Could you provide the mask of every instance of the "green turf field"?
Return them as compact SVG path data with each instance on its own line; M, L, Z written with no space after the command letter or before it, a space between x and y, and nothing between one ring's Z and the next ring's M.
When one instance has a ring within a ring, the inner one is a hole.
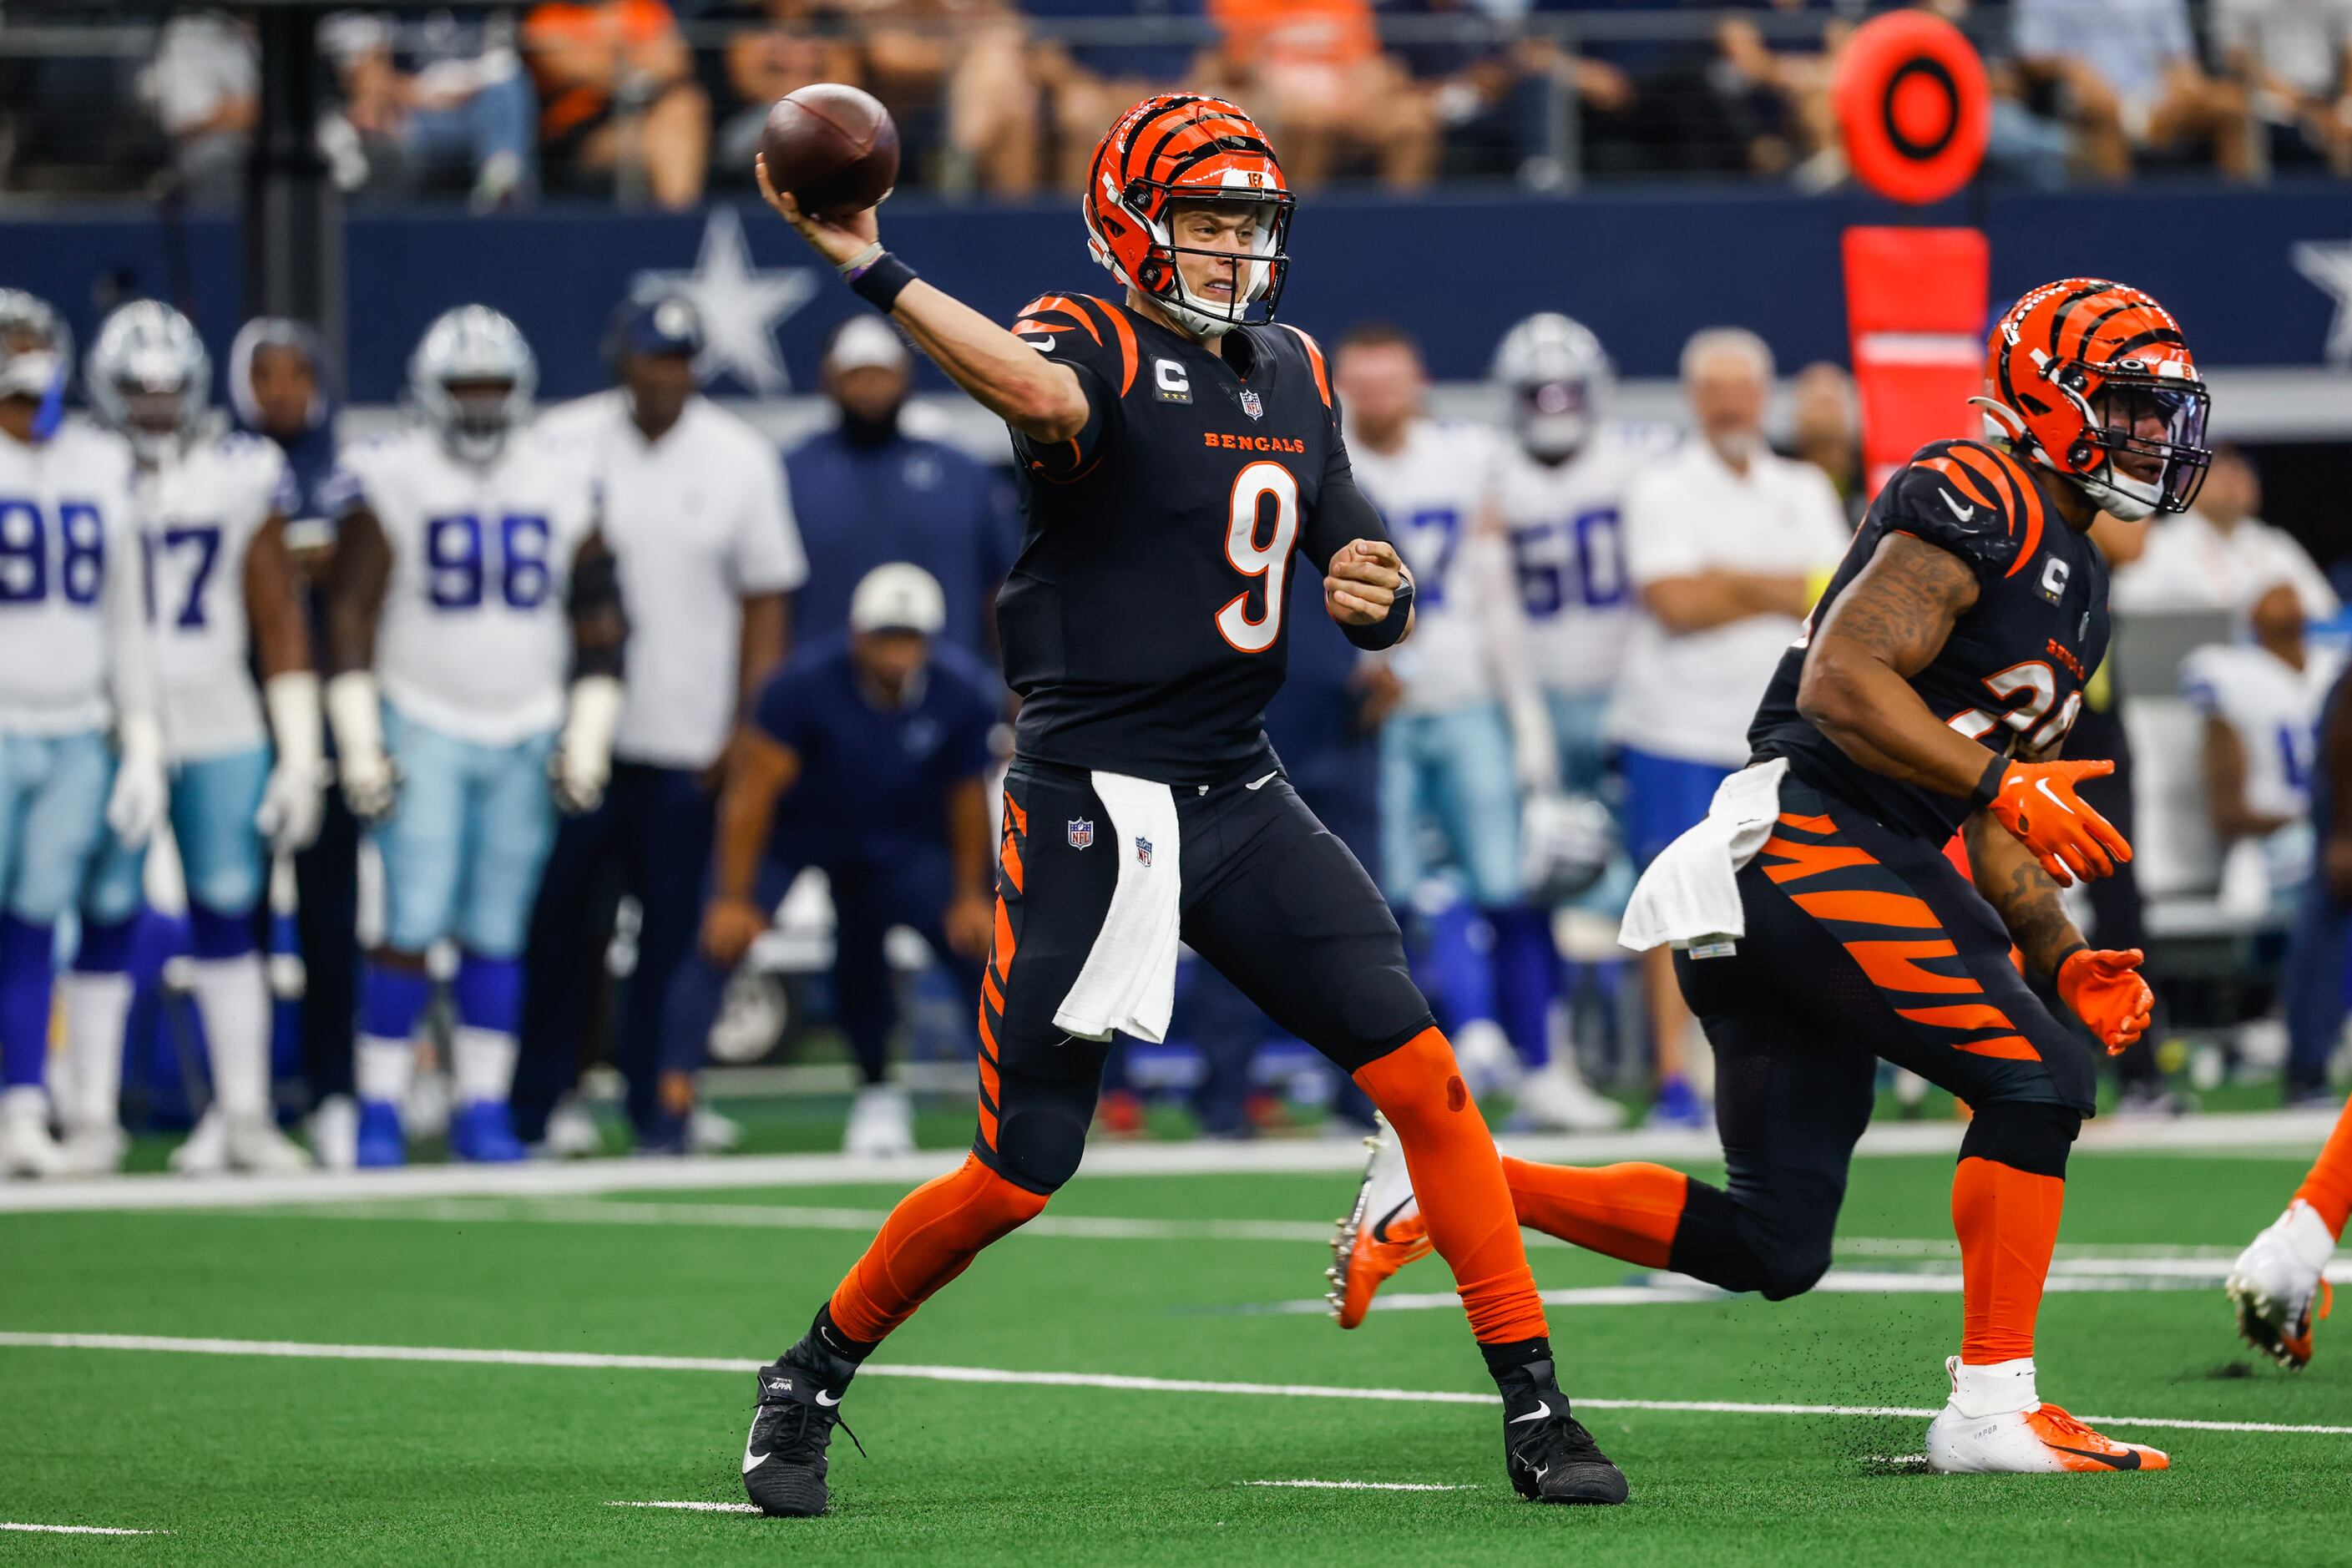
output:
M895 1338L845 1405L870 1457L835 1439L834 1514L814 1522L613 1506L650 1501L736 1502L751 1365L793 1339L896 1189L809 1186L545 1198L454 1197L228 1212L0 1213L0 1333L165 1336L359 1348L351 1358L0 1345L0 1521L164 1531L142 1537L0 1533L0 1561L38 1563L1103 1563L1835 1564L1918 1561L2302 1564L2352 1561L2352 1337L2340 1335L2301 1376L2254 1364L2234 1340L2211 1270L2281 1206L2308 1150L2077 1155L2063 1265L2096 1289L2053 1294L2043 1310L2042 1392L2084 1415L2340 1428L2302 1434L2113 1424L2174 1454L2169 1474L1948 1479L1916 1473L1923 1416L1626 1408L1605 1400L1921 1408L1942 1401L1941 1358L1957 1342L1958 1295L1916 1277L1956 1275L1946 1216L1949 1156L1868 1157L1858 1165L1835 1278L1854 1287L1776 1306L1746 1298L1551 1308L1564 1383L1633 1485L1620 1510L1537 1510L1503 1482L1496 1410L1458 1398L1488 1388L1457 1309L1401 1307L1345 1335L1316 1313L1275 1310L1318 1295L1325 1254L1312 1238L1352 1189L1346 1175L1082 1176L1039 1228L1003 1242ZM1271 1385L1263 1393L950 1380L935 1369L992 1369ZM1547 1290L1625 1285L1638 1271L1549 1244L1531 1253ZM559 1352L585 1365L394 1361L368 1346ZM1395 1282L1401 1298L1444 1291L1444 1266L1431 1259ZM1304 1480L1408 1483L1444 1490L1313 1489L1248 1483ZM1333 1397L1370 1388L1457 1395L1453 1402Z

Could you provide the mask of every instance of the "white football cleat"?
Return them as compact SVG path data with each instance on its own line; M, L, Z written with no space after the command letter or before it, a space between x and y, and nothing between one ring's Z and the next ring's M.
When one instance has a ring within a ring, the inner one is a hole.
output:
M915 1150L911 1103L904 1089L888 1083L860 1088L850 1110L843 1148L845 1156L862 1159L883 1159L912 1153Z
M120 1125L110 1121L68 1125L60 1142L66 1166L60 1173L78 1177L113 1174L121 1170L129 1144L128 1135Z
M604 1153L603 1134L593 1115L577 1095L568 1093L560 1098L548 1115L541 1142L533 1148L533 1153L540 1158L559 1160L595 1156Z
M2332 1304L2332 1289L2323 1274L2337 1243L2320 1215L2299 1198L2275 1221L2257 1236L2233 1264L2224 1288L2236 1311L2239 1330L2245 1341L2285 1367L2298 1369L2307 1365L2312 1356L2314 1318L2325 1319Z
M2058 1407L2034 1398L2033 1363L2029 1359L1986 1367L1964 1367L1956 1355L1946 1362L1953 1393L1927 1432L1926 1447L1930 1469L1946 1474L2012 1473L2085 1473L2168 1469L2168 1457L2159 1449L2110 1439Z
M1378 1289L1391 1275L1433 1249L1414 1195L1399 1141L1384 1118L1376 1113L1376 1131L1363 1141L1370 1155L1350 1213L1339 1221L1333 1243L1333 1263L1327 1270L1333 1317L1342 1329L1352 1329L1361 1322Z
M38 1087L24 1086L0 1092L0 1179L16 1177L40 1178L68 1174L64 1152L49 1132L47 1095Z
M206 1109L186 1139L169 1154L167 1163L176 1173L192 1176L208 1176L225 1173L229 1168L227 1125L216 1104Z
M698 1104L688 1118L687 1142L688 1152L698 1154L730 1153L740 1145L745 1132L741 1124L731 1118L706 1105Z
M314 1158L320 1168L332 1171L350 1171L356 1168L358 1107L352 1096L332 1095L320 1101L308 1120L306 1129Z
M1591 1089L1573 1064L1556 1055L1546 1067L1528 1075L1519 1087L1512 1120L1513 1125L1529 1130L1577 1131L1601 1131L1617 1128L1625 1121L1625 1108Z
M233 1170L257 1174L276 1174L311 1170L314 1164L310 1152L286 1135L269 1117L227 1118L225 1139L226 1163Z

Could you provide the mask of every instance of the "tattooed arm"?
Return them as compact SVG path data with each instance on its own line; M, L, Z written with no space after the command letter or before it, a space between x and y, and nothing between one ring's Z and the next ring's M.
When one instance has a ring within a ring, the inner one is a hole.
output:
M1958 556L1906 533L1888 533L1869 563L1832 604L1812 633L1798 694L1798 710L1853 760L1883 775L1965 799L1973 792L1990 758L1987 748L1948 728L1926 706L1907 680L1938 654L1958 616L1975 604L1979 590L1975 574Z
M1988 813L1980 811L1971 815L1962 827L1973 882L2000 917L2030 968L2044 979L2052 977L2059 963L2069 952L2086 945L2084 938L2065 912L2059 887L2035 859L2033 853Z

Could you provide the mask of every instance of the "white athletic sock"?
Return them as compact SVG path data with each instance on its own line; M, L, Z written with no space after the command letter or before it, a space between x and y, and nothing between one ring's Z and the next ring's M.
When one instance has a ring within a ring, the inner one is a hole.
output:
M452 1076L458 1103L466 1105L485 1101L505 1102L509 1099L519 1050L518 1038L512 1034L460 1025L452 1032Z
M262 959L257 952L235 957L191 961L191 987L205 1029L212 1066L214 1098L226 1117L239 1121L267 1117L270 1102L269 1003Z
M65 1019L65 1049L58 1096L59 1114L68 1129L118 1125L120 1086L127 1018L133 998L133 983L127 973L68 971L58 976L55 986Z
M1958 1366L1953 1402L1964 1415L1973 1418L2031 1409L2038 1404L2035 1361L2030 1356L1996 1363L1972 1365L1963 1363Z
M412 1041L362 1035L357 1040L354 1052L354 1078L358 1098L364 1102L384 1102L398 1107L405 1103L415 1074L415 1051Z

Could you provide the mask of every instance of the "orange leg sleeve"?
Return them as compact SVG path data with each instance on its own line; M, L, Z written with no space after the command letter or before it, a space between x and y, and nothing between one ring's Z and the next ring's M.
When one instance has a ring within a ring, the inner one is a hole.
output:
M2340 1238L2352 1208L2352 1103L2347 1103L2320 1155L2294 1196L2311 1205L2320 1215L2331 1232Z
M2032 1173L1981 1157L1959 1160L1955 1176L1951 1209L1962 1255L1964 1283L1964 1323L1960 1359L1966 1364L1983 1365L2032 1356L2036 1321L2063 1207L2063 1179Z
M1468 1092L1444 1035L1433 1027L1352 1075L1395 1130L1432 1242L1452 1269L1475 1338L1482 1343L1501 1344L1545 1337L1548 1329L1491 1133Z
M896 1205L869 1247L835 1289L829 1305L833 1321L850 1338L869 1342L880 1342L932 1294L961 1274L982 1248L1030 1220L1046 1205L1047 1198L1005 1180L970 1154L961 1167L916 1189Z
M1657 1164L1633 1163L1596 1168L1547 1165L1505 1157L1502 1165L1520 1224L1591 1250L1647 1268L1665 1268L1689 1187L1685 1173Z

